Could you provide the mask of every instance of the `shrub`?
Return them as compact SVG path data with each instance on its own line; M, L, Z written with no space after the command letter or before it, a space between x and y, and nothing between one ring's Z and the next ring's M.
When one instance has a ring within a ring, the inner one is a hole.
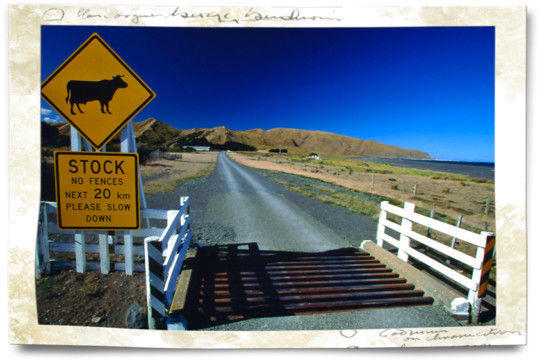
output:
M481 184L482 183L486 183L490 182L486 179L482 178L472 178L470 181L472 182Z
M392 184L390 188L393 190L398 190L398 185L396 184Z

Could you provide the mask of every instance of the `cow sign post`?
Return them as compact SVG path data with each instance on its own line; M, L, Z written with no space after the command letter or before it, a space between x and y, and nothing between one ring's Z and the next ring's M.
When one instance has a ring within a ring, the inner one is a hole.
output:
M156 96L153 92L134 72L104 41L98 34L94 34L82 45L51 75L42 83L42 97L72 126L98 151L109 141L145 106Z
M153 92L98 34L93 34L42 83L42 96L72 127L72 151L55 151L55 172L58 228L64 230L136 230L140 228L140 196L142 192L143 208L145 204L138 164L138 157L131 119L156 96ZM87 141L85 150L91 150L90 145L97 150L101 150L120 130L122 139L121 149L122 153L110 152L81 152L80 135Z

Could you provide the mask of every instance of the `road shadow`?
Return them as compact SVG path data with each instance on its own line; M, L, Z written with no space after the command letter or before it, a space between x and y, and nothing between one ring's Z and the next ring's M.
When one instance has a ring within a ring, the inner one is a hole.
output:
M358 310L433 304L433 300L397 274L366 252L355 248L344 248L321 252L298 252L261 250L256 243L207 246L200 249L191 267L193 272L188 291L186 314L189 330L202 330L206 328L252 318L304 315Z

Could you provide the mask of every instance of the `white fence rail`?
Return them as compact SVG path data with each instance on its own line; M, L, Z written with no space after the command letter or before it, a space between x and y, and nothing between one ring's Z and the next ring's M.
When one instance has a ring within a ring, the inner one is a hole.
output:
M381 213L379 219L377 234L377 245L381 247L387 242L398 249L397 256L404 261L408 261L410 256L421 262L465 288L468 292L467 302L471 305L473 321L477 320L481 303L481 298L486 296L489 273L491 269L493 252L495 244L495 235L490 232L483 232L479 234L415 213L415 205L411 203L405 203L403 208L392 205L386 201L381 203ZM413 230L413 224L418 224L430 229L437 231L470 244L476 248L475 256L469 255L419 233ZM471 275L467 276L449 265L446 261L441 262L428 255L430 248L446 257L467 266L472 269ZM388 219L388 214L394 214L401 218L401 223L397 223ZM429 250L423 253L418 250L412 245L411 241L421 245ZM388 228L394 230L398 236L394 237L386 232Z
M126 272L129 276L135 272L145 272L144 258L145 254L144 247L144 239L150 237L160 237L168 232L170 238L172 232L171 228L176 224L170 222L175 220L177 225L182 220L189 228L189 198L181 198L181 208L177 210L153 209L141 209L141 229L136 231L117 231L113 232L101 231L85 231L59 230L56 223L56 202L41 202L36 258L36 277L51 273L52 268L59 267L75 268L77 272L84 272L94 270L98 270L107 275L112 269ZM55 254L58 258L72 256L76 255L74 260L56 260L52 258ZM87 255L99 258L99 261L87 261ZM110 251L122 260L112 261ZM175 217L180 212L185 216L180 218Z

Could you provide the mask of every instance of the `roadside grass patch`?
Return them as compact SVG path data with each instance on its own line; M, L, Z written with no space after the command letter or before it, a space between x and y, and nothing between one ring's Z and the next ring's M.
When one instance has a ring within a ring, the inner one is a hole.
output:
M306 179L307 180L302 179L298 180L304 185L301 186L293 184L287 181L274 178L272 178L273 181L286 187L287 189L315 199L324 203L345 208L349 210L353 213L357 213L371 217L375 222L377 219L380 211L379 202L381 199L368 200L360 197L361 192L342 189L338 185L328 184L336 188L332 188L328 186L315 184Z
M194 174L190 176L179 178L173 176L165 177L158 179L154 179L143 184L145 193L151 194L160 193L170 192L174 191L178 184L179 183L188 180L194 179L211 175L215 169L215 164L212 164L205 167L198 171Z
M490 182L484 179L475 179L465 175L427 170L423 170L412 168L408 168L395 166L390 163L378 162L355 159L344 157L333 156L325 157L323 161L311 160L296 156L290 156L289 158L292 162L309 163L315 163L329 167L334 167L339 169L338 171L346 172L350 174L355 173L388 174L415 176L419 176L438 180L469 181L480 183Z

